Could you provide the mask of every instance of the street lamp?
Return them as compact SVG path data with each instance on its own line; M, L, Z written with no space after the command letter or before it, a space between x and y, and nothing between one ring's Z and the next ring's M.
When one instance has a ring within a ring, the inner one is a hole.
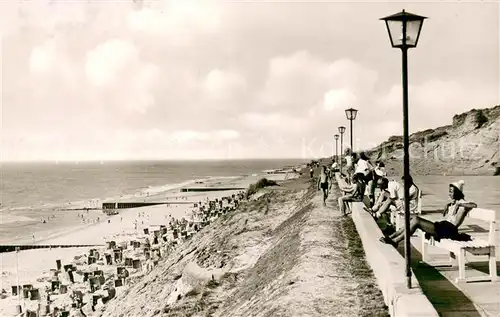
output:
M410 220L409 180L410 172L409 149L408 107L408 86L407 63L407 49L416 47L418 42L423 23L425 17L409 13L404 11L379 19L384 20L388 31L392 47L401 49L402 53L402 77L403 99L403 121L404 161L404 197L405 219L405 253L406 267L407 287L411 289L411 269L410 265L411 257L410 230L409 232Z
M340 126L339 128L338 126L338 130L340 134L341 145L340 148L340 174L342 174L342 170L343 150L343 135L346 129L344 126Z
M335 142L336 156L336 160L338 163L338 142L339 136L340 135L336 134L334 136Z
M355 121L358 110L357 110L353 108L350 108L345 110L346 116L347 118L350 122L350 143L351 153L353 153L354 152L353 147L353 121L354 119Z
M16 247L15 249L16 255L16 278L17 286L16 284L17 296L18 297L17 300L18 304L16 307L16 312L20 314L22 312L21 299L21 293L19 279L19 257L20 247Z

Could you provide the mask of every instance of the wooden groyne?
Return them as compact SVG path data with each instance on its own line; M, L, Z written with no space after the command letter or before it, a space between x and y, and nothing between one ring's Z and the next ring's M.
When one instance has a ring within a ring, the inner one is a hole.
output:
M218 191L222 191L241 190L245 190L246 188L227 187L220 187L216 188L206 187L203 187L199 188L183 188L182 187L181 192L203 192Z
M57 209L57 211L94 211L101 210L98 208L93 208L82 207L78 208L65 208Z
M0 245L0 253L16 251L17 247L21 252L21 250L40 249L64 248L70 248L91 247L101 247L105 245L98 245L92 244L94 245Z
M149 206L159 205L170 204L192 204L195 202L185 201L168 201L166 202L110 202L104 203L102 204L102 208L103 210L110 209L125 209L142 207Z
M103 210L108 209L124 209L141 207L148 206L152 206L157 205L166 204L166 202L107 202L109 203L104 203L102 204L102 208Z

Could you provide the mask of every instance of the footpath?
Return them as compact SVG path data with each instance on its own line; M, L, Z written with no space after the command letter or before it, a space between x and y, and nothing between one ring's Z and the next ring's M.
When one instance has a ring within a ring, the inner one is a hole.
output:
M421 242L420 237L411 237L412 249L412 264L413 270L424 292L439 313L443 316L475 316L496 317L500 316L500 282L480 282L458 283L454 282L458 277L458 267L437 266L436 267L421 263ZM488 263L486 257L467 254L466 276L486 276L488 272ZM486 240L487 232L487 224L480 221L467 218L459 231L469 234L474 237L482 237ZM449 258L448 253L444 250L432 247L428 248L432 263L445 263ZM423 214L425 218L434 221L440 219L440 214ZM500 272L500 254L497 254L497 272ZM500 249L498 240L497 247L497 253ZM403 249L399 248L401 253L403 255Z
M458 283L454 282L458 275L458 267L435 267L421 262L421 244L420 237L415 236L411 237L412 249L412 289L408 290L406 286L404 250L403 242L397 250L391 246L379 242L382 233L370 214L363 210L362 203L353 203L352 208L352 217L362 241L368 262L373 270L392 316L492 316L500 316L500 282L486 282ZM467 255L466 276L479 276L488 274L488 264L484 257ZM465 232L474 237L487 236L487 224L467 218L460 232ZM447 251L430 246L429 251L434 263L444 263L449 257ZM435 221L440 218L440 214L423 214L427 219ZM497 268L500 264L500 255L497 253Z

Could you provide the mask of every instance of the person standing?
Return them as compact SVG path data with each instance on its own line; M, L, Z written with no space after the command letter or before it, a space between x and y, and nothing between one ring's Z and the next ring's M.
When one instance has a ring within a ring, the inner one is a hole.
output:
M322 166L322 170L318 179L318 190L322 189L321 190L323 191L323 205L326 206L326 200L328 196L329 192L329 185L328 181L329 177L327 168L326 166Z

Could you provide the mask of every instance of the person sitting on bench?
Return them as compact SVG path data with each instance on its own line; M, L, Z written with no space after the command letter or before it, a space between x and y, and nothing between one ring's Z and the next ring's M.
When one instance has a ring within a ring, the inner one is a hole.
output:
M376 202L375 192L377 187L381 188L380 187L380 181L381 179L386 177L387 174L385 170L385 165L382 161L377 161L376 163L376 167L373 169L372 174L372 179L369 183L370 193L369 192L370 203L370 207L374 206Z
M453 239L457 240L462 238L458 232L458 228L463 222L468 212L472 209L477 207L476 203L466 201L463 191L464 181L460 179L460 181L449 184L449 194L451 201L446 205L442 220L440 221L433 222L419 216L412 219L410 223L410 235L413 235L417 229L419 229L425 232L427 236L431 236L437 241L444 239ZM395 247L404 239L405 233L404 227L389 236L382 237L379 241L393 245Z
M375 201L373 207L369 208L365 206L364 207L365 210L369 212L376 218L377 218L377 213L382 207L385 203L390 204L391 196L391 195L388 189L389 187L389 181L387 178L383 177L384 178L379 178L377 181L377 185L380 190L380 192ZM387 208L389 207L384 207Z
M362 202L363 200L365 189L366 187L363 181L363 174L359 173L352 176L352 186L339 186L342 191L347 192L347 194L338 198L339 207L342 215L346 215L346 204L349 202Z
M385 195L388 196L388 199L383 200L383 204L379 206L375 206L371 209L367 209L373 214L376 219L388 212L392 206L397 210L402 210L404 207L404 196L403 189L399 183L395 181L388 181L387 186L385 190ZM409 190L410 196L410 210L416 209L417 205L417 201L419 188L415 185L411 176L409 176L410 186Z

